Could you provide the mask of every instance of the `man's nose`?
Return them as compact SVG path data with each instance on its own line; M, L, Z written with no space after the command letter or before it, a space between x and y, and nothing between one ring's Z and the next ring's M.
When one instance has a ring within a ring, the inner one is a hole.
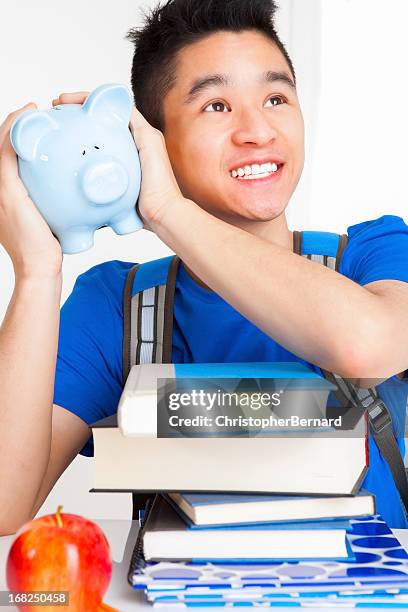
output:
M231 137L236 145L250 145L261 146L267 144L277 136L277 131L273 124L273 119L267 116L264 109L244 109L237 117L236 126Z

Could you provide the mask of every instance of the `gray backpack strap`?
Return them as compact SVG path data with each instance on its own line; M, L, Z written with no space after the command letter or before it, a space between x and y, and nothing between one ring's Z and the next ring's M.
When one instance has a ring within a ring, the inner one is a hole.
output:
M172 347L173 314L174 296L177 272L180 260L176 255L169 266L166 284L149 288L133 296L131 302L131 365L147 363L171 363Z
M322 370L326 377L337 385L337 396L341 404L345 407L352 405L358 411L367 413L371 433L381 454L387 463L404 507L405 513L408 519L408 480L403 459L393 431L391 416L387 407L378 395L375 388L365 389L360 388L339 376ZM312 260L338 271L343 253L348 241L347 235L340 236L335 260L333 265L334 258L320 255L303 255ZM293 236L294 252L302 256L302 233L294 232Z
M176 255L169 265L166 283L160 285L147 288L133 295L133 288L139 264L132 267L128 274L125 285L123 308L123 348L122 352L123 372L123 383L125 383L133 365L148 363L170 363L172 351L173 314L174 294L178 267L180 260Z
M335 257L331 255L314 254L312 253L304 254L302 248L302 232L294 231L293 234L293 252L317 263L324 265L329 268L338 271L343 253L347 244L348 238L347 234L340 235L339 238L337 250Z
M128 274L125 285L123 307L123 346L122 350L123 372L123 384L125 384L132 366L144 363L171 363L172 355L172 341L174 296L177 273L180 260L176 255L169 265L166 283L148 288L133 295L133 288L140 263L132 267ZM151 495L143 493L132 493L132 519L137 520L140 516L140 510L144 508Z
M128 273L125 284L123 300L123 331L122 354L122 376L123 386L124 386L130 372L131 366L131 316L132 292L134 277L139 264L135 264Z
M348 236L347 234L343 234L341 235L340 235L338 247L336 255L335 266L335 271L338 271L339 269L343 253L347 245L348 241Z
M177 273L180 262L180 258L176 255L173 259L169 269L165 293L163 317L163 333L162 346L163 346L161 363L172 363L172 343L173 321L174 297Z
M293 235L293 252L299 255L302 255L302 233L299 231L294 230Z
M337 385L338 392L336 394L341 404L345 407L352 405L360 414L367 412L370 430L381 454L387 463L399 494L407 517L408 519L408 481L403 459L393 431L392 422L392 418L387 407L381 398L379 398L375 388L366 389L357 387L350 382L337 375L334 375L323 370L326 377Z

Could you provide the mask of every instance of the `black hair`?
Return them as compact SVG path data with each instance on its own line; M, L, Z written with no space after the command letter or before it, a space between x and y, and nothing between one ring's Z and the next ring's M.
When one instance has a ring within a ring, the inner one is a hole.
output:
M239 32L249 30L255 30L267 36L282 53L296 82L294 67L288 54L275 29L274 18L277 7L274 0L169 0L163 4L160 4L145 16L144 27L131 29L126 36L135 46L131 75L131 82L136 106L148 121L159 130L164 128L162 101L175 82L176 55L183 48L213 33L220 31Z

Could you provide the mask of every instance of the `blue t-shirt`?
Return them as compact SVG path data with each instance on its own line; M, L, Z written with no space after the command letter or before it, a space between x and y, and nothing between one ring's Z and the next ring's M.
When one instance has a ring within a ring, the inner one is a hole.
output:
M72 293L62 308L55 384L54 403L71 411L89 424L116 412L122 388L123 291L127 274L134 263L111 261L94 267L78 278ZM174 363L293 361L304 363L319 373L319 368L306 362L280 345L245 318L217 294L198 285L180 264L175 289L172 359ZM349 241L342 258L340 272L361 285L386 279L408 282L408 227L400 217L387 215L373 221L364 222L348 228ZM379 453L376 444L369 439L370 468L362 486L376 494L378 510L392 527L408 527L400 500L387 464ZM405 420L405 411L408 383L394 377L380 386L380 392L393 412L402 438ZM89 456L93 454L93 445L91 437L81 453Z

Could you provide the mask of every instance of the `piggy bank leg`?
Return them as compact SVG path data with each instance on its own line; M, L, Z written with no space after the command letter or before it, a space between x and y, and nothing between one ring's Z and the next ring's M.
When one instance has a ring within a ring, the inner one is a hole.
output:
M75 254L89 249L93 247L94 241L93 230L85 226L75 226L65 230L58 236L61 246L63 254Z
M134 232L140 230L143 226L142 222L138 216L134 207L124 213L122 212L111 219L109 225L117 234L122 235Z

